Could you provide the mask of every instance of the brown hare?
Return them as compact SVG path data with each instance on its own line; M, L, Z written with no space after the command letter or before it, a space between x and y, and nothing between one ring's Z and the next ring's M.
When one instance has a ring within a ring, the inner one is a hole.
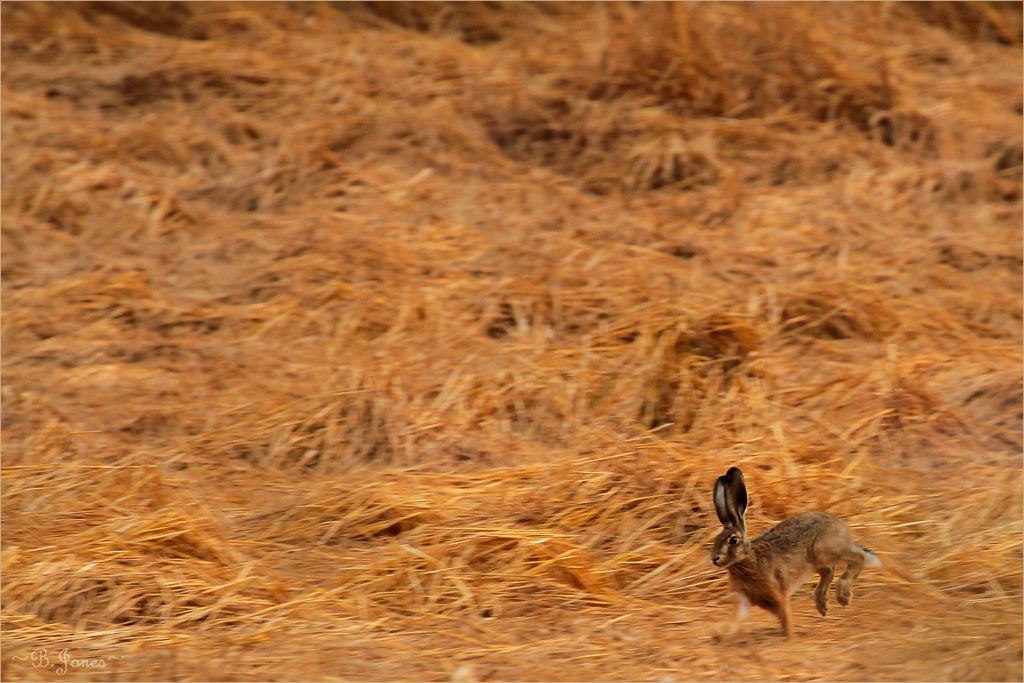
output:
M864 567L881 567L880 559L869 550L855 543L846 524L831 514L816 511L799 514L778 524L750 541L747 537L744 517L748 498L743 476L739 468L733 467L715 482L713 493L714 507L724 528L715 539L711 555L712 564L728 569L730 588L736 603L734 619L727 629L719 629L715 636L719 637L736 631L752 605L768 610L779 618L785 637L791 636L790 597L816 571L820 577L814 595L815 605L823 617L827 612L827 592L833 578L837 563L845 563L847 568L836 584L836 599L844 607L850 604L852 583Z

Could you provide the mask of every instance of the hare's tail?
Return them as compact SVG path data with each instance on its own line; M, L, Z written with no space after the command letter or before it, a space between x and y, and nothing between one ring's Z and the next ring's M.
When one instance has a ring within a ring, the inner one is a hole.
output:
M872 551L858 544L855 544L856 549L865 556L865 568L877 568L882 567L882 561Z

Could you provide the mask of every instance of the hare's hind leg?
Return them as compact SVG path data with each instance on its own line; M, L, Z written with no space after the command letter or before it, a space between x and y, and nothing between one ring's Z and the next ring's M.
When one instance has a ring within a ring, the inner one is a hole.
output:
M852 584L857 577L864 566L865 558L862 553L853 550L843 558L847 565L846 569L836 584L836 596L838 603L844 607L850 605L852 594Z
M820 578L814 592L814 600L819 613L824 617L827 613L827 592L833 579L835 570L835 565L823 567L817 568Z

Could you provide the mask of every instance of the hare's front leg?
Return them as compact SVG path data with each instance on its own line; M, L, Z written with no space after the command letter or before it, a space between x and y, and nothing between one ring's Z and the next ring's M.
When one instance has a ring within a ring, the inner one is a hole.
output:
M751 602L745 594L741 592L733 592L731 596L734 602L735 609L732 620L727 625L717 627L713 630L712 637L716 640L721 640L724 636L733 634L738 630L742 622L750 612Z
M783 596L774 611L780 622L784 636L788 638L792 635L790 606L790 602L787 596Z

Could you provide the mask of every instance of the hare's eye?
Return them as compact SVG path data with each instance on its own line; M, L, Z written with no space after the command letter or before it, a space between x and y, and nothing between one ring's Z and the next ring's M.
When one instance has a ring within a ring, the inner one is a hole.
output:
M728 543L730 546L735 545L738 543L738 538L735 536L730 536L728 540Z

